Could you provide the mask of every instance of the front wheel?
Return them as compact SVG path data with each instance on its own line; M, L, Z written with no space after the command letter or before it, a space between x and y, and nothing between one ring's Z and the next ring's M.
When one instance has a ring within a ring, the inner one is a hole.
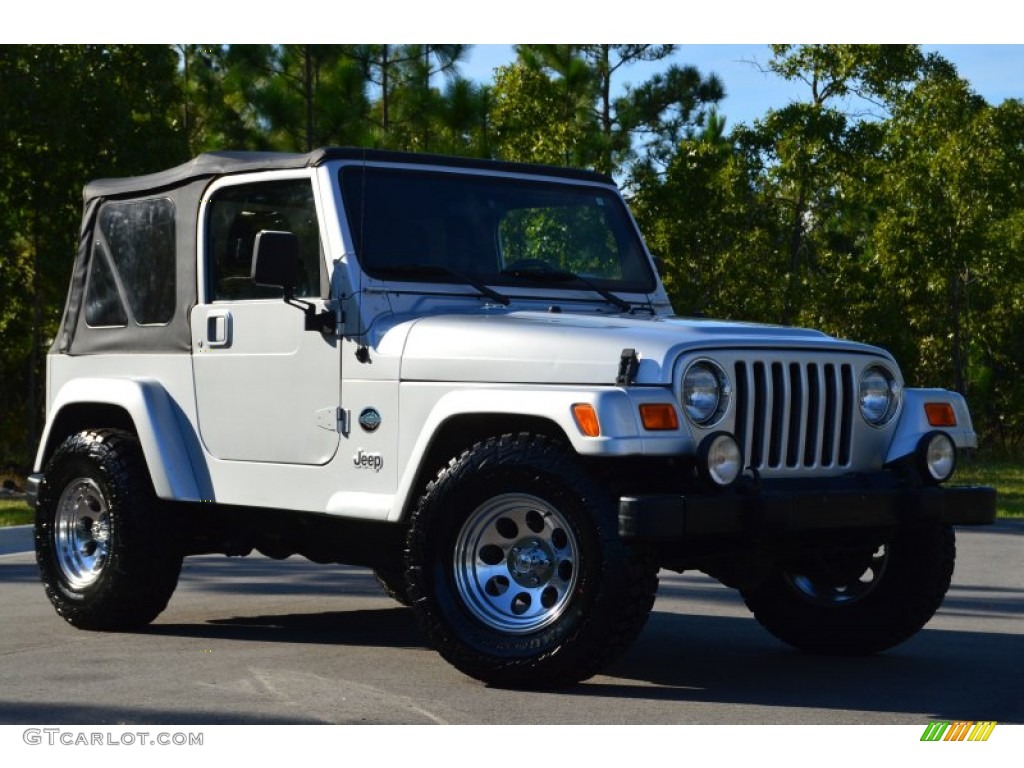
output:
M37 560L44 589L59 615L76 627L95 630L127 630L148 624L163 610L175 589L182 562L182 552L175 527L164 517L164 511L154 493L140 446L134 435L118 430L94 430L72 435L57 449L47 467L36 510L35 539Z
M375 579L385 595L402 605L408 607L410 603L407 593L403 569L384 566L373 569Z
M890 648L910 638L930 620L939 607L950 584L955 560L955 539L952 527L932 526L904 529L876 548L857 552L822 554L804 557L787 564L757 588L743 590L743 597L759 622L775 636L793 646L809 652L833 655L866 655Z
M472 448L444 469L428 487L412 518L406 553L408 593L420 624L441 654L462 672L491 684L512 687L552 687L565 685L591 677L625 650L644 626L657 588L657 564L643 552L634 550L619 539L614 505L606 493L583 472L569 449L545 438L526 434L491 439Z

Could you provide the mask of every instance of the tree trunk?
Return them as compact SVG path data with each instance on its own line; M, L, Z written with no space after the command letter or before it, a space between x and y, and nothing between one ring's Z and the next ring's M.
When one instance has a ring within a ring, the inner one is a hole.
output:
M314 144L314 93L312 53L309 45L304 45L303 49L304 65L304 79L303 83L306 112L306 152L311 152Z
M34 211L30 217L32 252L32 282L31 286L32 304L32 327L27 384L27 448L26 455L30 464L39 438L39 407L37 375L40 367L42 311L42 300L39 275L40 270L39 247L39 223L38 216Z
M390 65L388 57L389 55L389 45L385 44L382 46L381 69L381 74L382 92L381 96L382 114L382 128L384 133L387 134L389 130L389 71Z
M598 67L598 73L600 80L601 113L600 117L604 143L601 154L604 167L598 170L609 174L613 171L612 160L612 137L613 123L611 105L611 90L610 45L600 45L600 59Z
M804 243L803 220L806 210L806 193L801 185L794 207L790 230L789 249L789 266L787 276L787 283L784 288L784 303L781 320L781 325L791 325L795 322L797 311L796 303L801 263L800 253Z

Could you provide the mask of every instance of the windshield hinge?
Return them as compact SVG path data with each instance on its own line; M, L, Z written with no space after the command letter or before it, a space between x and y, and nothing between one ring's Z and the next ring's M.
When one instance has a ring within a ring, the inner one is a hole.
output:
M639 359L634 348L626 348L622 350L619 365L618 374L616 380L616 385L621 386L629 386L634 383L639 367Z

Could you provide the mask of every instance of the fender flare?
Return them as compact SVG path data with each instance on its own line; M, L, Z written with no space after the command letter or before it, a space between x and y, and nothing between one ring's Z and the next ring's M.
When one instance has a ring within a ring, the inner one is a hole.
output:
M947 403L952 406L956 419L956 427L939 427L940 430L948 434L958 449L977 447L977 438L966 402L962 395L953 391L940 389L909 388L904 390L904 399L898 424L884 463L888 465L914 453L921 437L930 432L935 431L936 427L929 425L924 407L925 403Z
M52 434L55 424L60 423L62 414L79 406L101 405L117 408L125 412L132 422L143 452L156 495L162 499L197 501L212 498L212 485L202 457L202 450L185 414L162 385L156 380L144 378L113 378L88 377L71 380L62 386L50 405L48 419L41 438L35 462L37 472L43 471L46 462L57 446L50 444L55 440L63 440L64 435ZM96 424L91 426L100 427L108 425Z
M672 395L662 387L629 391L614 387L539 386L534 388L501 386L481 388L455 388L439 397L432 405L419 428L417 437L403 463L406 469L400 477L388 520L403 521L408 514L416 479L434 438L454 418L480 414L536 418L549 422L562 432L575 452L581 456L676 455L695 450L694 438L686 428L662 435L642 431L637 413L637 403L647 401L667 401ZM572 417L571 406L575 403L591 404L599 414L602 430L601 437L584 437Z

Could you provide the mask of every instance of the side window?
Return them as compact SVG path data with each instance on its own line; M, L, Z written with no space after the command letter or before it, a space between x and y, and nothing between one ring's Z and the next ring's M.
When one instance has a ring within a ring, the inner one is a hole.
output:
M86 293L86 323L93 327L126 326L131 318L136 325L166 325L174 316L176 291L175 238L175 217L173 204L168 198L107 203L100 212L96 241L94 245Z
M253 247L259 231L286 231L297 235L300 254L300 280L295 292L297 296L316 297L321 295L321 245L311 183L307 179L238 185L222 188L215 193L207 207L207 260L209 301L273 298L283 297L281 289L255 284L251 278Z
M87 325L94 327L124 327L129 321L114 276L109 260L101 243L96 242L93 247L92 257L89 269L88 283L85 306L85 316Z

